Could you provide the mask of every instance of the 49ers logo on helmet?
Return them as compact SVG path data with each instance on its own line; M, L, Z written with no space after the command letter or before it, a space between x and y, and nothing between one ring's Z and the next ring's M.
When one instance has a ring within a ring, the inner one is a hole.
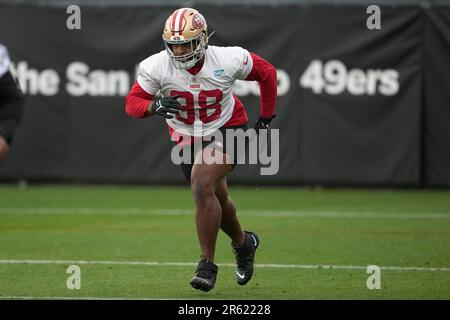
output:
M203 17L199 14L196 13L193 18L193 19L192 23L194 28L199 29L200 29L204 26L205 22Z

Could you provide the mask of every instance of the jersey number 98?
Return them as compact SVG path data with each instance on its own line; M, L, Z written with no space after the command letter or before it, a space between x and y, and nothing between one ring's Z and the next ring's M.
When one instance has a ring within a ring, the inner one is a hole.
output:
M219 118L221 114L221 103L223 96L223 92L217 88L213 90L203 90L198 93L198 108L195 108L194 95L190 92L173 90L170 92L170 96L179 95L181 99L185 99L185 102L182 106L182 110L186 112L186 117L184 117L180 114L176 114L176 119L188 125L194 124L195 118L195 109L199 109L199 117L203 124L209 123ZM213 110L209 115L208 110ZM213 102L211 102L211 98L215 98Z

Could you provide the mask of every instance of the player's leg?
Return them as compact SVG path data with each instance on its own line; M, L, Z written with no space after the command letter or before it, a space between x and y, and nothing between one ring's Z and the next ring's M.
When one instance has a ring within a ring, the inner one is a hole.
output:
M219 201L215 193L216 187L231 169L230 164L218 164L194 163L191 175L191 187L196 207L196 214L195 219L202 255L209 261L214 261L215 246L218 232L221 225L222 217L222 209Z
M240 246L244 243L245 237L236 214L236 207L234 203L230 197L229 197L227 185L227 179L225 176L218 184L216 188L215 193L221 205L222 213L221 229L230 237L232 241L236 246Z
M218 232L222 221L222 209L219 201L215 193L216 188L219 183L231 170L231 165L222 160L222 163L207 164L204 159L211 154L211 148L207 147L197 154L191 173L191 189L194 199L196 207L196 211L195 220L202 258L197 267L196 275L191 281L191 286L204 291L208 291L212 289L215 284L218 267L213 263ZM217 150L212 151L219 153L213 155L225 157L225 155Z
M232 240L231 245L236 258L236 280L238 284L243 285L249 282L253 275L254 269L254 260L256 249L259 247L260 241L257 235L253 232L247 231L243 232L237 217L236 208L228 193L226 180L226 176L218 185L216 189L216 195L222 207L222 221L221 228Z

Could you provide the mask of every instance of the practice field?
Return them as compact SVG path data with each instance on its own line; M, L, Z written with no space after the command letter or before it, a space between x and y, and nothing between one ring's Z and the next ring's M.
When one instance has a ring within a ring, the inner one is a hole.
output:
M194 273L200 254L195 230L193 201L188 188L162 187L59 186L33 187L2 186L0 190L0 298L13 299L61 298L180 299L450 299L450 190L336 190L265 188L231 188L230 193L238 207L238 214L245 229L256 231L262 240L256 256L256 268L253 280L243 287L237 285L234 278L234 258L228 238L220 232L215 262L220 266L216 288L208 293L193 290L188 284ZM381 288L369 290L367 286L367 265L378 265L381 269ZM66 271L69 265L80 266L80 289L68 289L67 281L70 276Z

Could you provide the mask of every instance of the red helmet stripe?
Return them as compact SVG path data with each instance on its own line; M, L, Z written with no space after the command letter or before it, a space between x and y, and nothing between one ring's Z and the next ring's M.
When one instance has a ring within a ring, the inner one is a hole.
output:
M179 19L179 25L178 29L179 33L181 33L183 26L183 22L185 14L187 10L188 9L184 9L181 14L180 18Z
M175 27L176 23L175 23L177 15L179 11L179 9L175 11L172 16L171 27L172 35L175 35L175 30L176 32Z

